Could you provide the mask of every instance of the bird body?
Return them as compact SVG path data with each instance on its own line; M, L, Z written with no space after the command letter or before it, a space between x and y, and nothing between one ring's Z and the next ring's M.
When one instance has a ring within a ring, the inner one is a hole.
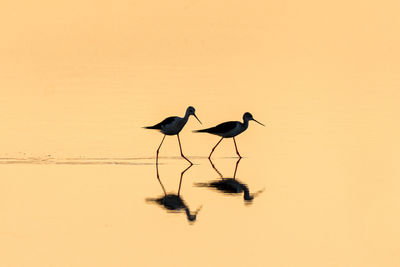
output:
M146 201L149 202L154 202L164 207L167 211L175 213L179 213L183 211L184 211L187 217L188 221L192 222L196 220L197 214L199 210L199 209L193 213L191 212L186 204L180 196L175 194L167 194L163 196L158 198L147 198Z
M243 192L244 192L243 198L248 201L253 199L254 198L250 193L248 188L246 184L240 182L234 178L223 178L220 180L211 181L207 183L196 183L195 186L202 187L210 187L227 194L239 194Z
M147 129L155 129L160 130L163 134L168 135L175 135L179 133L183 128L187 122L189 117L188 113L186 113L185 117L172 116L165 119L161 122L153 126L144 127Z
M204 132L220 136L224 138L231 138L236 136L245 131L248 127L248 121L244 121L243 123L238 121L228 121L230 122L225 122L218 125L214 127L209 128L196 131L197 132Z
M172 211L179 212L180 210L184 210L188 209L188 207L180 196L175 194L166 194L166 195L156 198L147 198L146 201L153 201L166 208L167 210Z
M156 199L155 200L156 202L164 206L166 209L171 210L178 211L187 208L187 205L186 205L181 197L175 194L168 194L164 196Z
M211 181L207 183L196 183L195 185L199 187L211 187L216 189L225 193L231 193L233 194L240 193L244 191L248 191L248 187L234 178L223 178L220 180Z

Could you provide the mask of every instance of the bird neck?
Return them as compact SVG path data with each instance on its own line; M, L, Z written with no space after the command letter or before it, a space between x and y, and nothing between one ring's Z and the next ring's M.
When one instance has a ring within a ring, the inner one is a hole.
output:
M190 115L188 111L184 114L186 115L182 118L186 121L188 120Z
M247 186L243 185L242 184L242 189L244 192L244 199L246 200L250 200L254 197L250 195L249 191Z
M196 217L190 213L190 211L186 205L185 208L185 212L188 220L190 221L194 221Z
M189 116L188 114L184 114L186 115L180 120L179 124L183 127L184 127L184 124L185 126L188 120Z
M243 126L245 130L247 129L249 124L249 120L248 119L244 119L243 124L242 122L242 126Z

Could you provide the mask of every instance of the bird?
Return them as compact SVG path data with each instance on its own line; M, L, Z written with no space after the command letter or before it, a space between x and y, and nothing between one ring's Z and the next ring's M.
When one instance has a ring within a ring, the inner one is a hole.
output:
M158 164L157 167L157 178L162 188L164 195L156 198L146 198L146 202L153 202L165 208L167 211L179 213L183 210L184 211L189 222L193 222L196 220L198 212L200 211L201 207L196 210L195 212L191 212L189 208L185 202L180 195L182 180L184 173L193 165L191 165L182 171L180 178L179 186L177 194L169 193L166 192L165 188L160 179L158 169Z
M191 165L193 164L188 158L183 155L179 134L187 122L190 116L191 115L192 115L198 120L200 124L202 124L200 120L198 118L195 113L195 108L191 106L190 105L187 109L184 117L172 116L165 119L161 122L155 125L151 126L143 127L146 129L153 129L160 130L160 132L164 134L164 136L157 150L156 157L156 165L158 162L158 157L160 149L167 134L168 135L177 135L181 156L188 161Z
M234 194L238 194L243 193L243 197L246 204L251 204L254 198L258 195L264 191L264 189L258 191L254 193L250 193L248 186L244 183L236 179L236 174L239 163L241 159L240 157L236 163L234 174L232 178L225 178L218 170L210 159L209 160L211 164L214 169L219 175L221 179L219 180L214 180L204 183L195 183L194 185L198 187L206 187L215 189L222 193L233 195Z
M242 158L237 148L235 137L245 131L248 127L249 121L252 120L263 126L266 126L254 119L251 113L247 112L243 114L243 123L238 121L231 121L222 123L214 127L209 128L205 129L197 130L193 131L202 133L203 132L212 134L223 137L219 140L219 141L213 148L208 158L210 159L215 149L220 143L224 138L233 138L234 143L237 155L241 158Z

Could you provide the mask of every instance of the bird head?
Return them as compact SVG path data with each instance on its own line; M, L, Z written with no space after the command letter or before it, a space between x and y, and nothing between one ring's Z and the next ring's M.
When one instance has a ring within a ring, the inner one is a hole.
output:
M197 218L197 214L198 214L202 207L201 205L192 215L187 207L186 208L186 212L188 221L191 223L195 222Z
M245 114L244 112L243 119L244 121L248 121L252 120L263 126L265 126L265 125L254 119L252 114L248 112L246 112Z
M190 105L187 109L187 112L186 110L187 115L190 115L188 116L192 115L198 120L200 124L202 124L200 120L198 118L195 113L195 108L191 106Z
M252 194L249 194L248 189L247 191L245 190L244 198L246 206L247 205L253 204L252 203L253 199L256 197L266 189L264 188Z

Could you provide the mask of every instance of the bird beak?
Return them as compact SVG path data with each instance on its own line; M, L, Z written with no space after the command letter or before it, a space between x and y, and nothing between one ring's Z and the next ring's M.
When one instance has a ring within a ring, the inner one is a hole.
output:
M252 120L254 121L261 125L265 127L265 125L254 119Z
M195 212L196 216L202 208L202 204Z
M192 115L198 120L201 125L202 123L201 122L195 114Z

